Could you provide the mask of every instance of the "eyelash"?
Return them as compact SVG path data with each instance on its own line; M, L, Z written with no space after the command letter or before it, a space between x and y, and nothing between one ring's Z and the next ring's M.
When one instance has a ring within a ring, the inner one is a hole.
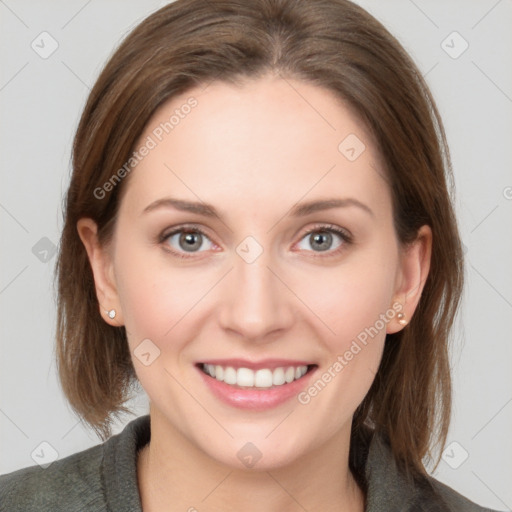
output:
M320 257L324 258L336 255L345 249L346 245L351 245L353 242L353 238L347 231L329 224L315 226L303 234L300 240L302 240L310 234L320 232L325 232L337 234L342 239L343 243L337 249L330 251L325 251L327 255L325 256L318 253L314 254L313 257ZM158 238L158 243L163 244L172 236L178 233L183 232L202 235L209 239L209 236L200 227L193 225L187 225L183 226L179 226L171 231L169 232L163 232ZM178 257L183 259L194 258L193 253L189 256L184 253L175 251L168 246L163 249ZM314 253L316 251L309 251Z

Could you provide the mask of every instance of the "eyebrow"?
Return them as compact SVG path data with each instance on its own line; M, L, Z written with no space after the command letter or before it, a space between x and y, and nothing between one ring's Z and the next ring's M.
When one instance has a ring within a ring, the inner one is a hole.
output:
M301 203L296 203L288 215L294 217L302 217L317 212L342 207L357 207L375 218L374 212L365 204L354 198L332 198L330 199L317 200ZM214 206L203 202L196 202L167 197L157 200L148 205L142 212L144 214L160 208L171 208L196 214L207 217L214 217L221 218Z

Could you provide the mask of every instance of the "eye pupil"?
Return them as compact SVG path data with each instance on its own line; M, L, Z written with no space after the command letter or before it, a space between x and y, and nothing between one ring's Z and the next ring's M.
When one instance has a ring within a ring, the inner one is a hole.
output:
M321 251L323 251L328 250L332 242L332 234L328 233L329 232L322 231L312 235L312 238L314 242L314 244L318 244L320 245L316 247Z
M199 249L201 246L201 233L183 233L180 237L180 246L186 250L193 249Z

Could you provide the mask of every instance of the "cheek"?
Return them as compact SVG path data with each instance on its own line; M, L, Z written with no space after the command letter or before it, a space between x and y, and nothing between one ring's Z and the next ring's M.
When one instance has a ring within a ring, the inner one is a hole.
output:
M168 384L173 382L172 376L180 380L178 360L184 348L196 332L190 321L195 311L194 307L206 293L212 276L207 273L194 271L191 267L185 270L170 263L166 254L154 248L141 248L133 245L125 250L124 255L116 259L116 275L118 282L118 291L130 350L135 370L139 381L152 400L162 404L169 400Z
M395 313L392 307L396 261L392 249L387 256L377 252L372 255L362 254L345 265L316 273L315 278L308 281L308 286L303 289L302 293L306 293L306 288L310 290L308 303L315 314L317 331L324 333L319 339L326 353L316 379L298 398L300 403L308 407L311 415L322 417L320 410L331 410L329 421L324 421L321 427L334 433L340 424L348 420L365 397L373 382L381 360L386 334L386 324L393 320Z
M151 340L160 347L166 342L180 343L180 338L173 335L173 331L178 332L186 322L186 316L214 284L216 279L211 270L181 266L171 261L171 257L158 248L144 246L140 244L119 244L116 251L116 277L120 302L129 340L132 346L147 338Z
M346 349L347 345L367 329L375 327L385 335L385 327L380 320L382 315L389 311L392 306L395 279L396 261L393 251L389 250L387 255L377 251L356 254L338 267L324 268L316 271L313 276L304 279L298 295L307 298L306 302L317 318L321 320L325 327L322 331L326 333L324 339L331 352Z

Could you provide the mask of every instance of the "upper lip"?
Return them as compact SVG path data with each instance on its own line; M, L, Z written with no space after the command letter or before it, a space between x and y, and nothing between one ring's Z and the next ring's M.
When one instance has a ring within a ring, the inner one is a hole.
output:
M252 361L240 358L234 359L212 359L201 361L197 364L204 364L219 365L224 367L245 368L256 370L265 368L272 369L283 367L285 368L291 366L295 367L300 366L307 366L315 364L309 361L304 361L285 359L266 359L258 361Z

